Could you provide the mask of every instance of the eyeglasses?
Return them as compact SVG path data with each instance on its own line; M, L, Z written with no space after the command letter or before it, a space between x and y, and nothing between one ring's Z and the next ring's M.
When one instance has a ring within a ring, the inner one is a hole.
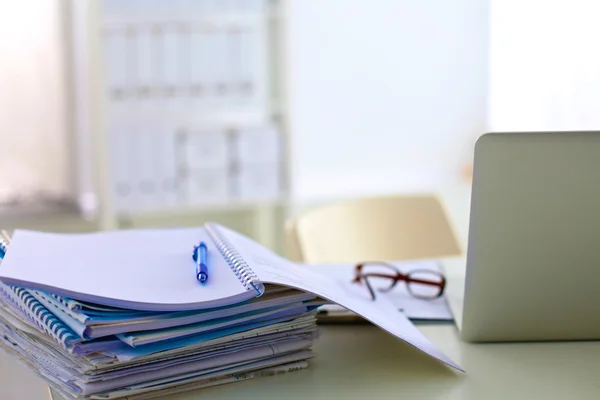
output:
M446 284L446 280L444 275L434 270L423 269L413 270L405 274L401 272L398 268L391 264L383 262L369 262L356 265L355 272L354 283L365 283L370 293L373 300L375 300L375 292L387 292L393 289L400 280L406 282L408 293L415 297L428 300L439 298L443 294Z

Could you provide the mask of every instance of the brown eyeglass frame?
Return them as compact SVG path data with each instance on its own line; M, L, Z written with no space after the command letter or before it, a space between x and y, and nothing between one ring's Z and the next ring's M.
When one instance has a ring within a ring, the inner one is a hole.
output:
M443 295L446 285L446 279L444 275L437 271L424 269L412 270L406 274L402 273L396 266L385 262L366 262L355 265L355 276L352 283L359 283L364 280L373 300L375 300L375 291L369 282L369 277L386 278L393 281L388 289L379 289L380 292L386 292L392 290L398 282L403 281L407 283L407 289L411 295L417 298L428 300L430 300L441 297ZM410 288L410 283L416 283L439 287L439 291L437 295L433 296L421 296L414 293ZM396 274L368 273L363 273L362 271L364 266L368 266L370 265L375 265L384 266L393 270ZM412 274L425 272L436 275L440 278L440 281L433 281L411 277Z

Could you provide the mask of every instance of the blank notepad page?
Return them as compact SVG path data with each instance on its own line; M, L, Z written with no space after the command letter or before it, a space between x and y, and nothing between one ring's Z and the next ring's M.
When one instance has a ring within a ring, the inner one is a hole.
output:
M114 231L83 234L61 234L26 231L16 231L7 254L0 267L0 279L7 284L42 290L72 298L117 307L147 310L179 310L216 307L240 302L257 296L256 290L246 290L219 252L214 242L204 228L184 228L178 229ZM208 248L209 280L204 284L199 283L196 278L194 262L192 258L193 249L200 241L204 241Z

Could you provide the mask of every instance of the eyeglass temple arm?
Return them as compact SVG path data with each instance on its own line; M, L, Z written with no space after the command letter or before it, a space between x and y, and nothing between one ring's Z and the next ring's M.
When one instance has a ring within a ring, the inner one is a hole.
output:
M407 277L406 280L407 282L424 284L428 285L432 285L441 287L445 285L445 278L442 277L442 281L440 282L431 281L427 280L411 278L412 277Z
M374 273L368 273L366 274L358 274L354 279L355 282L359 281L361 277L376 277L393 279L397 281L400 280L405 280L408 282L420 283L423 284L439 286L443 285L445 283L445 279L441 276L442 282L438 282L416 278L413 278L408 275L403 274L399 273L395 276L391 275Z

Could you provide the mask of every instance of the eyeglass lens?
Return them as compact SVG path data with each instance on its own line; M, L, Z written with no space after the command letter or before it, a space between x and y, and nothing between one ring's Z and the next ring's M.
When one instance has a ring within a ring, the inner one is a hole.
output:
M364 265L361 271L363 275L367 275L368 282L373 290L378 291L387 291L391 289L394 285L394 281L393 276L395 276L396 272L393 268L388 267L384 265L370 264L372 265ZM384 276L377 276L382 275Z
M438 296L442 289L441 285L443 281L442 276L432 271L420 270L422 271L413 271L408 274L409 280L407 283L407 288L413 296L424 298L434 298ZM437 285L423 283L428 282L439 284ZM416 282L411 280L416 280ZM417 282L422 281L424 282Z

